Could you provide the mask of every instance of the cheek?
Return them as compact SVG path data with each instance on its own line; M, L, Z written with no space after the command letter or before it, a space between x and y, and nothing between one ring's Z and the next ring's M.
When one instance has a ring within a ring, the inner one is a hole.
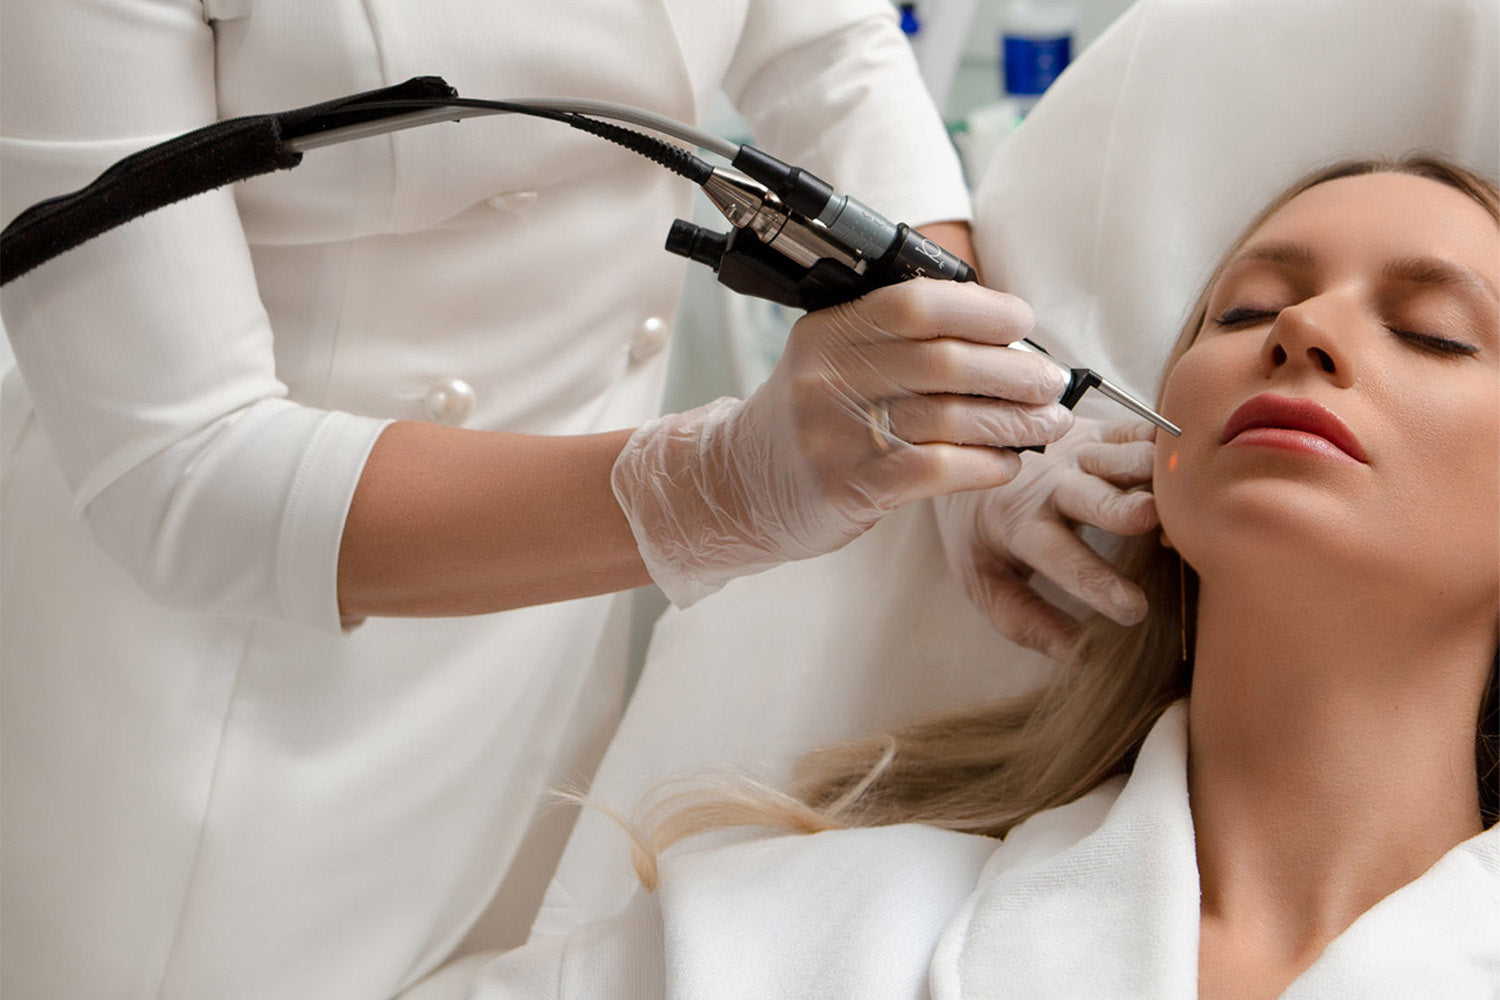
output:
M1171 439L1185 442L1202 435L1215 420L1222 401L1233 380L1231 372L1242 371L1245 363L1243 355L1221 337L1198 342L1181 357L1169 374L1163 386L1161 405L1162 412L1185 430L1182 438Z
M1428 399L1426 407L1413 406L1405 420L1413 445L1410 455L1412 465L1405 490L1391 490L1388 499L1396 533L1422 539L1452 579L1469 579L1490 592L1500 590L1500 394L1493 383L1469 387L1450 379L1443 394Z
M1194 346L1174 367L1163 389L1161 412L1184 430L1180 438L1158 431L1153 476L1153 488L1164 532L1171 539L1191 533L1190 522L1193 509L1190 498L1204 486L1198 481L1209 452L1216 442L1219 425L1217 401L1225 398L1214 374L1224 371L1223 366L1215 364L1210 352Z
M1174 545L1178 530L1183 524L1182 517L1186 510L1186 502L1180 470L1182 465L1179 439L1159 430L1157 434L1152 490L1155 497L1162 535Z

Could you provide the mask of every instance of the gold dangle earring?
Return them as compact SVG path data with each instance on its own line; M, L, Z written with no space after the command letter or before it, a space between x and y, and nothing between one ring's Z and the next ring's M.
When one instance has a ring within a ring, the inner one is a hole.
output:
M1181 662L1185 667L1188 662L1188 652L1186 623L1187 619L1186 572L1185 562L1179 551L1179 580L1180 602L1180 654Z

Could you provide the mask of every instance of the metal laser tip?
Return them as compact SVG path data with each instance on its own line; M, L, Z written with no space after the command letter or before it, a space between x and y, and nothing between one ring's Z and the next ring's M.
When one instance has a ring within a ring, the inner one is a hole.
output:
M1180 436L1182 432L1180 428L1123 389L1106 379L1100 378L1097 388L1101 393L1174 436Z

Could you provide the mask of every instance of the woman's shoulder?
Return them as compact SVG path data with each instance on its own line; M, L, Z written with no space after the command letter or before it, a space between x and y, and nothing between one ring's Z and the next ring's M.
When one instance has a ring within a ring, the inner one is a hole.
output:
M726 970L734 970L736 997L846 995L876 998L922 996L932 953L945 926L974 890L982 870L1000 843L993 838L910 824L753 840L670 856L663 861L658 896L674 996L724 996Z
M662 888L689 896L702 892L754 895L763 892L784 895L817 892L820 885L839 885L841 894L885 891L890 883L901 884L912 874L950 875L972 888L973 880L1000 842L990 837L911 823L749 839L701 850L678 851L668 855L662 862Z
M951 913L975 889L986 869L1022 867L1069 847L1099 827L1124 783L1124 777L1107 781L1072 803L1036 814L1014 828L1004 840L914 823L757 838L669 854L662 860L660 893L664 909L729 920L761 920L773 909L803 912L815 899L821 926L844 918L875 924Z
M664 860L658 894L664 939L675 981L672 996L722 995L724 969L744 979L737 996L847 995L874 998L925 997L930 963L940 937L983 882L1000 868L1023 865L1066 848L1095 829L1118 794L1118 783L1110 782L1067 806L1041 813L1015 829L1004 841L915 823L760 839L671 855Z
M639 893L630 907L617 917L554 939L538 940L489 964L476 986L475 998L613 996L750 998L858 996L865 1000L909 1000L927 996L929 971L939 940L985 882L1002 871L1033 864L1074 844L1097 827L1118 795L1119 783L1111 781L1069 805L1038 814L1012 831L1004 841L914 823L741 840L673 850L661 859L659 888L653 893Z
M1128 780L1126 775L1118 775L1103 782L1087 793L1068 803L1035 814L1015 827L1005 838L1001 849L996 851L988 866L990 873L1001 869L1014 870L1041 863L1077 843L1101 827Z
M721 998L725 1000L857 995L864 1000L905 1000L925 996L929 962L942 931L970 894L999 841L986 837L909 824L747 840L671 852L661 859L659 888L653 893L640 892L621 915L556 938L538 939L489 963L481 972L471 995L478 1000L545 997Z

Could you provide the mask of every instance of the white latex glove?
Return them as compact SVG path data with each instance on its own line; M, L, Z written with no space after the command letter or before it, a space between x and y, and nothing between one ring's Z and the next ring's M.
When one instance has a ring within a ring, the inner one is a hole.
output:
M612 483L652 578L676 605L686 606L739 575L838 549L896 507L919 498L996 486L1010 481L1021 469L1020 457L1005 446L1051 443L1072 426L1072 413L1055 402L1066 376L1047 359L1002 347L1030 331L1034 316L1024 301L979 285L918 279L876 290L861 299L806 315L793 326L786 348L771 376L748 400L721 399L699 409L654 420L635 431L614 465Z
M1125 490L1151 481L1155 430L1151 424L1132 420L1103 422L1080 416L1071 431L1041 454L1027 453L1022 472L1005 487L937 498L935 505L947 562L973 600L1009 639L1058 659L1065 656L1078 634L1075 620L1037 594L1027 582L1036 572L1095 610L1127 626L1143 620L1147 610L1145 594L1079 538L1076 527L1085 523L1120 536L1144 534L1159 524L1154 499L1149 492Z

